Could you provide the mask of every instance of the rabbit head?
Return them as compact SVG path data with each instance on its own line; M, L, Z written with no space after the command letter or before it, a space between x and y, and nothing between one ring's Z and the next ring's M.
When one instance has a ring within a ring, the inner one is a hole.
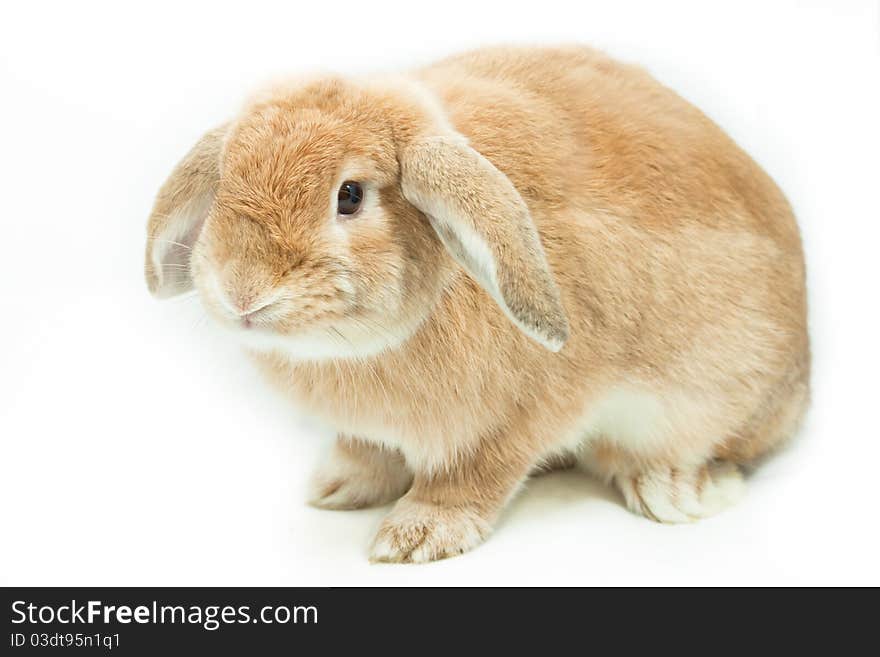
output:
M172 173L159 192L149 223L145 270L150 291L163 298L196 287L208 312L252 348L277 350L305 359L367 356L398 345L428 319L460 265L524 333L555 352L567 340L568 324L529 209L508 178L453 130L436 103L413 82L363 84L330 77L271 91L250 102L236 119L204 135Z

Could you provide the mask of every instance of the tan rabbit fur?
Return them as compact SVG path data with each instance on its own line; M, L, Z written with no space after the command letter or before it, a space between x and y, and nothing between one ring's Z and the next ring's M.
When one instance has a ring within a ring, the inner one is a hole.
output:
M232 122L207 134L175 170L160 192L148 228L146 275L152 291L163 296L195 286L210 314L242 340L259 365L299 403L335 425L340 441L314 477L311 502L331 509L397 502L377 532L370 557L383 561L425 561L459 554L484 540L502 508L533 470L569 458L618 487L630 509L660 521L681 522L709 515L734 500L743 485L737 465L752 462L792 435L808 402L809 357L803 260L799 232L788 203L770 178L707 117L644 72L585 48L497 48L471 52L405 75L367 79L319 78L278 86L254 98ZM351 218L336 214L337 191L344 181L359 181L365 190L362 208Z

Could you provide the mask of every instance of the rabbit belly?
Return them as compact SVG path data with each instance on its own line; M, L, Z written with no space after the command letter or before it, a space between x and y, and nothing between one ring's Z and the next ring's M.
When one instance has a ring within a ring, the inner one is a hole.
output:
M701 464L710 459L716 446L724 437L728 418L721 405L681 391L667 391L627 386L613 388L596 399L588 408L582 419L573 431L565 449L576 452L580 464L607 479L618 471L640 470L645 463L661 461L679 464ZM612 452L615 456L612 465L607 457ZM596 463L597 459L604 460L599 468Z

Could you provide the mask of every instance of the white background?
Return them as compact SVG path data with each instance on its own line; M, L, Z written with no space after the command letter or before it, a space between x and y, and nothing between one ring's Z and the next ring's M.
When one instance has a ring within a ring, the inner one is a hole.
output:
M0 346L0 583L29 585L684 584L880 584L880 479L878 283L880 279L880 138L880 46L877 5L872 2L601 2L445 2L327 2L227 3L21 3L0 9ZM807 251L815 364L813 409L798 442L751 477L748 496L740 505L712 519L689 526L660 526L626 512L616 495L578 474L560 473L537 479L511 504L489 542L464 557L424 566L369 565L367 545L386 509L346 512L317 511L304 505L305 479L330 439L328 430L310 424L264 383L237 348L215 335L196 301L157 302L148 296L141 276L144 226L154 193L170 169L203 131L229 117L246 94L274 76L327 69L348 73L410 67L470 46L508 42L588 42L646 67L709 114L739 141L787 192L801 221Z

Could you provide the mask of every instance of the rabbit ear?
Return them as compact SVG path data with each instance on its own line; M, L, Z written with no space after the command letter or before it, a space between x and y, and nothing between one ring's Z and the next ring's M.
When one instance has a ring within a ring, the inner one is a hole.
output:
M483 156L456 137L431 137L418 140L406 147L401 154L401 179L403 195L426 215L450 254L495 300L513 322L526 334L553 352L559 351L568 337L568 322L538 234L526 204L509 179Z
M212 205L220 175L220 160L226 125L206 133L177 165L158 192L147 226L148 235L146 248L145 275L150 292L158 297L171 297L193 288L189 262L192 249Z

